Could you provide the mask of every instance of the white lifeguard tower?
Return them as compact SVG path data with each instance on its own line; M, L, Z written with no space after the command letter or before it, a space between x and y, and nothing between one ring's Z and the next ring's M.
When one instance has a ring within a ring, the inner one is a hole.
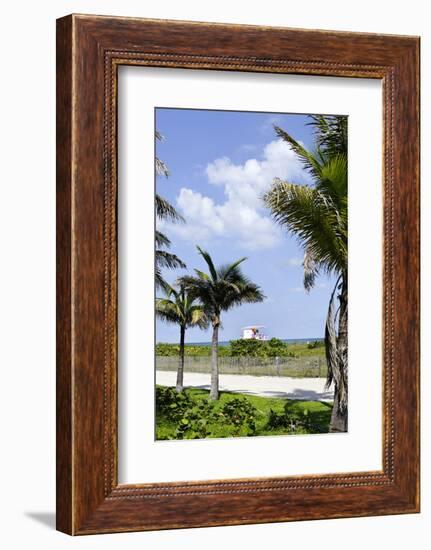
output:
M252 325L254 326L250 326L244 327L242 329L242 339L250 339L263 341L267 340L267 336L264 334L263 329L266 327L262 325Z

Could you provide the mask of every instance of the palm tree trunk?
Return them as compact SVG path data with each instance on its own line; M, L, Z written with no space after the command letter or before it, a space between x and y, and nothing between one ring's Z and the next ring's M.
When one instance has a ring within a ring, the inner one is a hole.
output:
M332 433L347 432L347 410L343 413L340 412L340 402L339 393L336 391L334 395L334 401L329 428L329 432Z
M183 383L184 371L184 361L185 349L184 345L185 337L185 327L181 324L180 331L180 340L179 361L177 373L176 387L176 391L179 392L183 391L184 387Z
M219 319L213 322L212 346L211 353L211 387L209 399L213 400L219 400L219 382L218 359L218 343Z
M348 426L348 302L347 273L343 277L341 292L339 297L340 303L337 344L337 372L334 378L335 389L334 396L334 404L332 412L329 430L331 432L347 432Z

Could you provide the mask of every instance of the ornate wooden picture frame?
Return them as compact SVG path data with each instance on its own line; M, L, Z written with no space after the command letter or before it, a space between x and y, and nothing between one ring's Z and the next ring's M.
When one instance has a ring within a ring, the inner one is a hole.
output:
M57 21L57 529L69 534L82 534L406 513L419 512L419 39L414 37L107 17L71 15ZM251 479L219 480L122 485L118 483L117 394L117 243L116 236L117 160L117 68L122 65L310 75L381 79L383 87L384 168L383 363L383 412L382 471Z

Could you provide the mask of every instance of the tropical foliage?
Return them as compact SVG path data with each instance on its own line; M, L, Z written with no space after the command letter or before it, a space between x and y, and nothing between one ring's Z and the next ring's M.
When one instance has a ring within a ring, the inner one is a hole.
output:
M180 279L181 283L186 287L192 296L199 299L212 326L212 347L211 384L210 399L217 400L219 396L218 347L218 335L221 324L221 313L245 303L254 303L263 301L264 296L260 288L246 277L243 273L240 266L247 258L242 258L232 263L216 267L209 253L197 247L199 253L207 263L208 273L195 269L195 276L185 276Z
M203 389L189 388L178 394L174 388L156 386L156 440L240 437L289 434L322 433L328 432L332 406L328 403L316 401L293 401L278 397L272 398L250 395L221 392L219 401L208 401L208 391Z
M225 403L218 413L218 418L221 424L230 425L234 436L238 436L245 427L247 435L255 435L256 431L256 423L258 412L255 406L248 400L244 398L237 397Z
M176 390L179 392L183 390L184 360L184 355L185 335L187 328L197 326L200 328L206 328L208 324L208 320L203 307L197 300L190 296L182 283L177 289L165 282L162 283L165 296L161 298L156 298L156 315L164 321L178 325L180 329L179 362L177 373Z
M325 330L325 341L328 370L327 385L334 383L334 404L331 422L331 431L347 431L348 372L347 353L347 320L348 298L347 286L348 276L347 247L347 118L342 116L328 116L316 115L309 118L315 134L316 150L309 151L284 130L275 125L275 132L292 150L302 162L310 178L310 183L304 185L275 179L270 190L264 195L264 201L275 220L298 238L304 250L304 286L307 291L313 288L317 276L322 272L331 273L336 276L336 283L330 299Z
M266 341L237 339L239 340L232 340L227 344L219 346L218 351L219 357L257 357L261 358L276 357L291 357L295 358L304 357L319 357L324 355L324 341L317 341L297 343L287 343L275 338ZM207 357L211 355L211 346L198 344L185 344L185 357ZM156 343L156 355L160 357L177 357L179 354L179 345L170 343Z
M157 288L163 287L164 281L161 271L164 268L173 269L186 267L185 263L176 255L168 251L171 245L169 238L162 232L156 229L155 234L155 244L156 248L155 255L155 283ZM183 218L171 204L159 194L155 195L155 209L158 220L167 220L173 222L184 222ZM157 157L155 158L156 175L160 176L169 177L169 170L165 163ZM163 137L157 130L155 136L157 141L162 141Z
M185 392L176 392L173 388L156 386L156 406L157 424L158 432L160 432L160 426L165 423L169 424L171 428L171 434L167 437L157 437L157 439L195 439L208 437L210 434L208 427L212 414L212 408L211 403L203 399L197 400L193 398L192 394Z
M285 357L289 356L294 357L295 355L291 350L289 345L282 341L276 338L272 338L271 340L265 341L253 339L243 339L235 340L230 342L231 356L236 357Z

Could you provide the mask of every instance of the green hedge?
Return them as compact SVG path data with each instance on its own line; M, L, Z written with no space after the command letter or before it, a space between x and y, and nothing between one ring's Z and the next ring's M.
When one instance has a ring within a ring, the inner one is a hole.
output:
M322 353L324 344L320 341L314 341L310 343L288 344L277 338L273 338L267 341L251 340L239 339L230 341L229 345L225 346L219 346L219 356L232 357L297 357L300 355L313 355ZM186 345L184 353L188 356L203 357L211 355L211 346ZM156 344L156 356L178 356L179 352L179 345L163 343Z

